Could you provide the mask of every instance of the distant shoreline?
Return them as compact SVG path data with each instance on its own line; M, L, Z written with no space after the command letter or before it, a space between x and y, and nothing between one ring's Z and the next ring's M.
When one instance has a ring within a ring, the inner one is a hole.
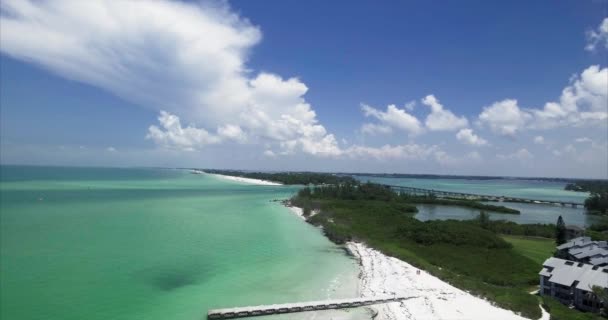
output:
M461 175L446 175L428 174L422 173L418 174L400 173L377 173L355 172L334 172L297 170L295 171L280 171L281 172L332 174L358 176L373 176L391 178L397 178L434 179L452 179L475 180L518 180L539 181L558 182L565 183L579 181L608 181L608 177L604 178L576 177L547 177L505 176ZM170 167L158 166L120 165L115 166L107 165L76 165L54 164L46 164L0 163L0 167L14 167L67 168L87 168L110 169L152 169L175 170L193 170L193 167ZM247 170L229 169L233 171L252 172L277 173L278 171L268 170L259 170L249 169Z
M207 173L203 171L199 170L191 170L191 173L196 174L204 174L214 176L222 179L227 180L244 183L258 185L269 185L276 186L283 185L283 184L275 182L257 179L248 178L232 176L217 174Z

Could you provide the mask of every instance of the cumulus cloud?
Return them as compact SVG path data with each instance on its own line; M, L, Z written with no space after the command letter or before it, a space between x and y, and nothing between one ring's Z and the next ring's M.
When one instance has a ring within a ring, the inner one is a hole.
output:
M414 110L416 103L416 101L409 101L411 102L407 102L404 106L404 110L405 109L411 112L412 111Z
M159 145L169 148L175 148L188 151L193 151L207 145L220 143L221 139L219 136L210 133L204 129L191 126L183 127L178 116L169 113L165 111L161 111L158 120L162 128L152 125L149 127L149 131L146 138L152 140Z
M582 137L575 139L575 142L579 143L583 143L592 142L593 140L587 137Z
M407 144L405 145L395 145L397 146L386 145L379 147L353 146L345 150L345 155L355 158L371 158L379 160L401 159L404 160L425 160L441 150L435 145L430 146L415 144Z
M370 123L366 123L361 126L361 132L365 134L371 135L380 134L384 134L391 133L392 131L391 127L383 125L376 124Z
M608 117L608 68L601 69L596 65L587 68L580 75L573 78L570 85L564 88L560 97L559 102L547 102L542 110L534 109L530 111L534 116L536 121L531 125L535 128L551 128L566 125L571 125L578 126L588 124L605 124Z
M483 162L483 158L478 152L474 151L469 153L462 156L454 156L450 155L443 151L439 151L434 154L435 159L440 165L448 167L462 166L474 164L478 164Z
M483 108L483 110L479 116L479 120L482 125L486 125L493 131L501 135L512 136L523 129L528 121L531 119L531 115L519 108L517 100L511 99L507 99L497 102L496 102L489 106Z
M456 137L460 142L467 144L475 146L482 146L487 145L487 141L484 139L475 134L472 129L466 128L467 129L462 129L457 132Z
M233 140L239 142L245 142L247 138L246 139L246 135L241 128L237 125L234 125L228 124L226 125L220 126L217 131L218 131L218 136L229 140Z
M464 117L459 117L455 116L452 112L444 108L439 102L437 98L433 95L429 95L422 99L422 103L430 107L431 108L431 112L427 117L425 121L426 127L433 131L443 131L456 130L468 126L468 120Z
M572 156L576 155L577 151L575 147L571 144L570 144L558 149L552 150L553 155L554 155L558 157L569 155L567 156Z
M362 132L372 133L381 132L386 133L391 131L391 128L407 132L412 134L416 134L422 132L422 127L419 120L415 117L408 113L404 109L400 109L393 105L388 105L386 111L382 111L362 103L361 108L365 116L375 118L379 121L380 125L372 124L365 124L362 128Z
M545 141L544 137L539 135L539 136L534 137L534 140L533 140L535 144L544 144L545 142Z
M608 17L603 19L603 20L597 28L596 30L589 30L587 33L587 44L585 49L589 51L595 51L599 47L603 47L604 49L608 49Z
M512 153L504 155L505 154L499 154L498 153L497 158L505 160L512 159L518 160L521 161L525 161L530 160L534 158L534 155L525 148L522 148Z
M271 73L254 74L246 65L249 52L261 39L260 29L231 11L224 2L215 6L166 0L150 1L74 1L64 0L50 1L2 0L0 38L2 52L15 58L35 63L64 77L102 88L123 98L160 112L160 126L150 126L147 137L162 146L192 151L206 145L229 141L257 143L269 141L274 144L318 155L337 154L335 140L318 121L314 111L303 97L309 88L297 78L286 79ZM180 119L192 125L182 127ZM292 152L297 150L286 149L282 152Z
M265 150L263 154L268 157L276 157L276 154L271 150Z
M513 136L518 132L527 129L533 129L542 130L565 126L606 125L608 118L608 68L601 69L598 65L587 67L580 75L573 77L570 84L563 89L559 101L547 102L542 109L535 108L525 109L520 108L516 100L508 99L494 103L490 106L484 108L479 117L479 122L489 127L496 133L508 136Z

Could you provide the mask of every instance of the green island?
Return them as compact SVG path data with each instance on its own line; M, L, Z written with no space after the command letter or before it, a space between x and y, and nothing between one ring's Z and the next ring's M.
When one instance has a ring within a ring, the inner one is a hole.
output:
M553 255L555 247L556 226L551 224L536 224L522 225L505 221L490 221L483 210L477 219L468 221L438 220L422 222L412 217L416 210L409 196L399 194L378 184L366 183L311 187L301 189L290 201L290 205L302 207L308 222L323 229L324 234L332 241L340 245L349 241L362 242L390 256L398 258L426 271L448 283L491 301L503 308L508 309L532 319L537 319L541 316L540 303L551 313L552 319L602 319L598 316L568 309L550 298L544 299L529 293L537 288L539 281L538 274L544 260Z
M241 177L276 182L287 185L313 185L330 184L353 183L356 181L353 177L344 175L326 173L306 172L282 172L278 173L258 172L251 172L235 170L225 170L203 169L201 170L207 173Z

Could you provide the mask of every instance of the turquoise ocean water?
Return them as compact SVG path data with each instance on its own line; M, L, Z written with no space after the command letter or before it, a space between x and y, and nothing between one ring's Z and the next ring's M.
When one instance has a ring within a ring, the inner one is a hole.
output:
M339 248L324 238L319 230L303 222L278 203L269 200L288 198L298 187L249 185L225 181L211 176L191 174L184 170L152 169L111 169L2 166L1 171L0 196L0 319L80 319L112 319L203 319L208 308L324 299L330 297L354 297L357 289L357 264ZM347 317L356 318L359 314L351 312Z

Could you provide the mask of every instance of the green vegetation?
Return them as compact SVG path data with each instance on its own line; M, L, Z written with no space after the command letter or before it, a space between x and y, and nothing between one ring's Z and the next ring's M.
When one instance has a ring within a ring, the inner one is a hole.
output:
M602 241L608 241L608 218L603 218L603 220L588 227L585 232L586 235L591 237L593 239L591 240Z
M346 176L326 173L300 172L285 172L277 173L255 172L249 172L234 170L222 170L204 169L203 171L208 173L257 179L277 182L288 185L306 185L313 184L311 185L331 184L354 183L355 179L350 176Z
M455 199L437 198L433 196L420 196L405 194L401 194L400 198L406 201L411 203L422 204L429 204L444 205L465 207L469 208L489 211L501 213L514 214L520 214L520 211L508 207L485 204L478 201L470 200L459 199Z
M515 235L533 237L539 237L553 239L555 235L556 229L555 225L547 224L519 224L509 221L499 220L497 221L489 221L486 229L498 234L509 235Z
M493 223L482 218L477 221L430 221L422 222L412 217L415 208L406 195L401 195L381 186L367 183L363 184L328 186L302 189L292 200L293 205L307 205L316 209L320 209L320 213L308 218L309 223L323 227L325 233L333 242L340 243L347 241L362 241L375 248L426 270L436 276L458 287L496 302L499 306L516 311L527 317L536 318L541 316L536 297L528 293L529 287L538 283L539 263L513 248L512 244L506 241L491 230Z
M585 192L596 193L604 193L608 192L608 180L579 180L572 183L567 184L564 189L571 191Z
M584 205L588 212L594 214L601 214L603 215L608 214L608 192L601 193L592 193L585 201Z
M573 310L562 304L558 301L550 297L543 297L543 306L551 315L551 320L606 320L597 314L581 312L577 310Z
M584 204L589 213L596 214L608 214L608 180L580 180L566 185L565 190L584 192L589 192L590 196L586 199Z
M446 199L436 197L432 195L428 196L419 196L402 193L397 193L382 185L371 183L346 182L338 185L329 185L316 187L314 194L310 188L305 188L300 191L301 198L310 198L311 200L328 199L357 200L379 200L397 202L411 206L408 212L418 212L414 205L417 204L429 204L457 206L502 213L519 214L520 212L516 210L502 206L490 205L470 200ZM302 203L303 206L308 204Z
M533 237L519 236L509 236L503 235L502 238L511 244L514 250L537 263L539 271L542 265L542 264L547 258L551 257L556 249L555 244L551 239Z
M566 230L566 226L561 215L560 215L557 220L556 226L555 241L558 246L566 242L567 238Z

